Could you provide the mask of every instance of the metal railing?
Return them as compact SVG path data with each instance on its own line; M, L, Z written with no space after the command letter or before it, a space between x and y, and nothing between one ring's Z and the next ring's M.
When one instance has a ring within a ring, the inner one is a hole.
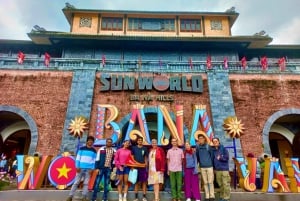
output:
M101 59L61 58L52 58L48 66L45 66L43 58L28 58L24 60L23 64L18 64L17 59L15 58L0 58L0 69L25 70L38 70L71 71L78 69L94 69L101 72L145 72L168 73L191 73L200 72L204 73L210 71L227 71L230 73L268 73L272 74L277 73L283 73L300 74L300 62L286 62L286 66L284 70L280 70L278 63L269 63L267 70L262 70L260 63L256 61L247 61L247 65L244 69L239 61L229 61L227 70L224 66L223 61L212 61L211 69L207 69L206 61L193 61L193 63L176 61L142 60L144 61L132 60L126 60L122 61L118 60L107 60L103 64Z

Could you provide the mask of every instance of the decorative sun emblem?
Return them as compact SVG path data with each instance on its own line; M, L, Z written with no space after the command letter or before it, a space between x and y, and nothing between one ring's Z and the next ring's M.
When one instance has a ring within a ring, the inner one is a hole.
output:
M74 136L75 137L79 137L81 138L84 131L85 130L88 128L87 125L88 124L86 119L83 117L75 117L75 118L73 121L72 119L68 129L70 134Z
M223 124L223 128L231 138L238 138L243 134L244 128L244 124L241 123L241 120L238 120L236 116L230 116L225 119Z

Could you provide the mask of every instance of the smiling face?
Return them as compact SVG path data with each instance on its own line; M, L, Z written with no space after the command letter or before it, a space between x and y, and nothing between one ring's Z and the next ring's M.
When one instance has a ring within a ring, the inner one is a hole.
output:
M153 149L154 147L154 149L157 148L157 140L156 139L152 139L151 144Z
M138 146L142 146L143 144L143 139L142 138L138 138L137 142Z
M86 143L87 147L92 147L94 143L94 140L90 139L88 139Z
M191 148L190 144L187 142L185 144L185 148L186 150L190 150Z
M198 137L198 141L200 145L206 144L205 143L205 137L202 135L201 135Z
M123 145L124 148L128 148L129 146L129 141L125 141Z
M171 143L173 147L177 147L178 143L177 144L177 139L173 139L172 138Z
M218 147L220 144L219 139L215 138L212 140L213 145L216 147Z

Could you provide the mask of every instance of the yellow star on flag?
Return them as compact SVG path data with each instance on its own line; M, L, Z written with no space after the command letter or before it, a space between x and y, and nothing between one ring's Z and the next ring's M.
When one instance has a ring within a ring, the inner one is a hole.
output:
M58 179L63 176L68 179L68 172L71 171L71 168L67 168L66 164L65 162L61 168L56 168L59 173L58 178Z

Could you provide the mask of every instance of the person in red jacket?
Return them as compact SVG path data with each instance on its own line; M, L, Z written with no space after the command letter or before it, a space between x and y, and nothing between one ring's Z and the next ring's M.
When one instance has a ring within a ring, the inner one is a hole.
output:
M150 185L153 184L154 193L155 197L155 201L159 201L159 194L160 184L163 184L164 180L165 162L165 154L163 149L157 146L157 141L156 139L152 139L152 147L149 153L148 161L149 161L148 181L149 186Z

